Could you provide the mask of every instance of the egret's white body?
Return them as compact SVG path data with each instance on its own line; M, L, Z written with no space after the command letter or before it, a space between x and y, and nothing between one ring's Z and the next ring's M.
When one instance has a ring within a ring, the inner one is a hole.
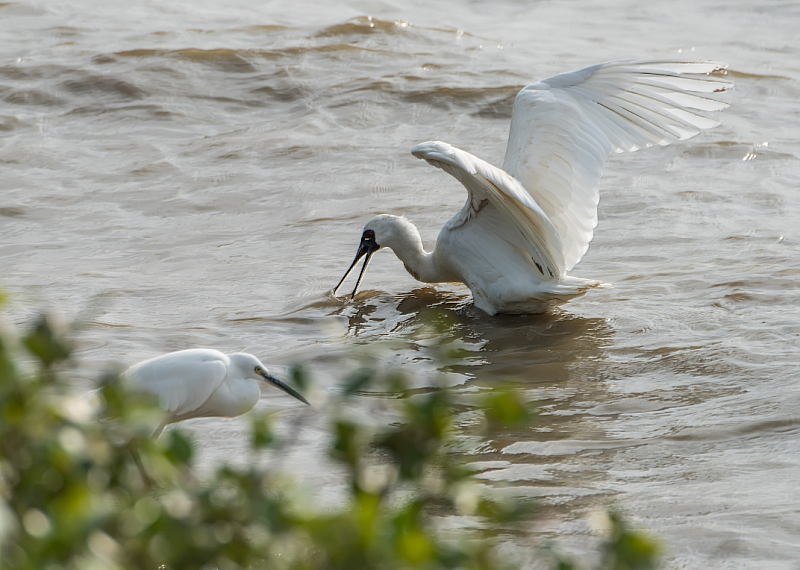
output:
M120 379L129 390L157 397L159 405L166 415L158 434L167 424L200 417L236 417L249 411L260 401L260 383L268 382L303 402L309 404L299 393L271 375L257 357L247 353L224 354L215 349L190 349L165 354L134 365L121 374Z
M372 253L384 247L391 248L413 277L427 283L456 282L469 286L476 306L491 315L501 312L514 313L540 312L552 304L565 302L603 283L566 275L586 253L596 225L601 170L608 155L687 139L719 123L694 112L722 110L729 105L702 94L725 91L733 85L723 77L710 74L727 66L714 62L653 61L604 63L575 72L561 74L523 88L516 96L504 164L502 170L446 143L435 141L418 144L411 153L457 178L469 192L465 206L441 228L434 251L425 252L417 228L403 217L381 214L366 224L358 254L334 293L361 257L367 255L354 295Z

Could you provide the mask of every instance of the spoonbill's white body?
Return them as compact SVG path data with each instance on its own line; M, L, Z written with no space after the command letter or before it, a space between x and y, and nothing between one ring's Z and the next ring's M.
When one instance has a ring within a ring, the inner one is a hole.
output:
M158 397L159 405L166 415L156 435L168 424L193 418L208 417L235 417L250 411L260 399L260 384L266 381L308 405L306 399L295 390L273 376L256 356L246 353L225 354L215 349L190 349L170 353L136 364L123 372L120 379L127 388L136 392Z
M603 283L566 275L586 253L596 225L601 171L608 154L681 141L720 124L694 112L724 110L728 105L705 95L728 90L733 85L721 74L711 74L725 69L725 64L713 62L650 61L605 63L540 81L522 89L515 98L508 144L502 170L474 156L440 141L426 142L415 147L411 153L457 178L469 192L465 206L441 228L434 251L425 252L417 228L403 217L381 214L366 224L356 258L333 292L334 294L360 258L367 256L353 292L354 296L372 254L383 247L391 248L412 276L426 283L457 282L469 286L476 306L489 314L540 312L582 294Z

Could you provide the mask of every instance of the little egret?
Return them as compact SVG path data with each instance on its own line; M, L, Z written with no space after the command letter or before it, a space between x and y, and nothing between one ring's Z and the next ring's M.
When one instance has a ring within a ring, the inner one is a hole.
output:
M728 91L733 85L721 74L726 64L703 61L648 61L640 62L610 62L559 75L525 87L515 97L503 170L468 153L439 141L420 143L411 153L458 179L469 194L464 207L442 227L433 252L425 252L418 229L404 218L383 213L366 223L355 259L337 286L330 292L334 295L360 259L367 256L351 296L355 295L372 255L383 247L391 248L413 278L426 283L455 282L469 286L475 306L490 314L543 312L550 305L566 302L603 283L566 275L584 256L596 226L601 171L608 155L684 140L720 124L693 111L719 111L729 106L704 94Z
M157 397L159 405L166 415L162 424L154 435L158 436L167 424L200 417L235 417L250 411L258 402L260 395L260 382L265 381L308 405L308 401L295 390L270 374L257 357L247 353L224 354L215 349L190 349L165 354L134 365L121 374L120 379L127 388L136 392Z

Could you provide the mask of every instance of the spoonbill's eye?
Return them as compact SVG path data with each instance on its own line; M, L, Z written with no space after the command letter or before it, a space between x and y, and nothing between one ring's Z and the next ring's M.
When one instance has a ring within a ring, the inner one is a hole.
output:
M363 235L363 239L366 240L374 240L375 238L375 234L373 230L366 230Z

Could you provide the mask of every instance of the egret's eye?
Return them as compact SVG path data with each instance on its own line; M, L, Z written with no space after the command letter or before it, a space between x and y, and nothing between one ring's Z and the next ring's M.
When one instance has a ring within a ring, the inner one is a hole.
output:
M260 366L256 366L255 368L255 372L259 374L261 374L263 370Z

